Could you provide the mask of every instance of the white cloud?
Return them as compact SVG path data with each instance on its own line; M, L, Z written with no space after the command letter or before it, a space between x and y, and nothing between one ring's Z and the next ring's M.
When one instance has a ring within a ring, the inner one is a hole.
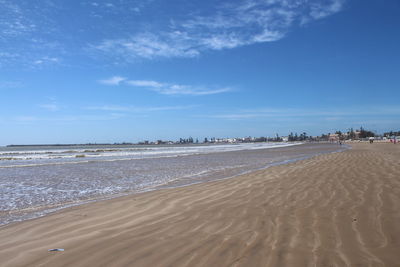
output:
M22 9L18 4L13 1L8 1L2 0L0 3L0 8L2 15L0 18L0 37L7 38L12 38L18 36L35 31L36 27L33 21L28 18L25 14L25 10Z
M168 95L189 95L196 96L209 95L225 93L233 90L229 87L217 88L211 88L199 87L187 85L183 85L166 83L162 83L155 81L128 80L126 83L133 86L138 87L142 87L146 89L154 91L161 94Z
M211 89L198 87L194 87L185 85L169 85L159 88L154 88L153 91L155 91L161 94L170 95L189 95L196 96L211 95L229 92L230 91L232 91L232 89L228 87L223 88Z
M32 122L39 121L40 119L40 118L33 116L18 116L14 118L15 121L20 122Z
M243 119L256 118L261 117L261 114L215 114L217 115L212 115L208 117L221 119L236 120ZM264 116L265 118L265 115Z
M150 87L156 88L160 88L166 85L163 84L155 81L143 80L128 80L126 83L133 86Z
M37 122L35 123L44 122L52 122L56 123L71 122L94 121L104 121L115 120L123 118L125 116L124 114L116 113L110 113L112 114L98 115L91 115L61 116L48 117L30 116L17 116L10 119L12 121L19 123L32 123Z
M53 112L58 111L62 109L62 105L61 107L57 102L57 100L56 98L51 96L47 96L47 103L36 105L42 109Z
M46 56L35 60L33 63L33 64L38 65L51 64L55 64L60 62L60 59L56 57L50 57Z
M130 106L108 105L104 105L102 106L93 106L85 107L86 110L96 110L103 111L124 112L145 113L150 112L167 111L178 110L182 110L194 108L195 106L192 105L188 106L158 106L150 107L134 106Z
M162 83L157 81L149 80L129 80L125 78L119 76L115 76L105 80L100 80L99 82L106 85L118 85L123 84L135 87L138 87L153 91L161 94L168 95L190 95L194 96L211 95L229 92L233 89L229 87L203 87L187 85L183 85L170 83Z
M342 9L344 2L344 0L334 0L329 3L330 4L324 5L320 3L317 3L311 6L311 11L309 15L313 18L316 19L320 19L328 16L338 12Z
M8 67L14 63L31 68L35 68L66 61L66 56L80 56L90 54L97 58L99 54L106 55L113 63L129 62L144 58L148 59L182 57L189 58L196 57L205 52L239 47L259 43L272 42L282 39L294 26L309 23L315 20L325 18L342 10L346 0L269 0L209 1L205 4L191 5L192 9L187 12L179 13L180 8L171 8L171 13L163 12L156 19L144 11L151 12L152 0L132 1L79 1L67 7L52 0L35 2L27 1L0 0L0 48L0 67ZM64 24L59 22L60 15L73 16L75 8L82 8L82 4L86 8L81 12L87 12L88 18L79 27L79 31L73 27L63 27ZM89 18L95 18L95 23Z
M305 1L293 0L246 0L227 4L220 4L212 9L208 9L207 15L186 16L186 19L173 19L166 28L155 31L148 31L136 33L130 33L130 38L106 39L91 47L96 50L115 57L121 60L133 60L137 58L145 58L149 59L159 57L195 57L208 50L230 49L251 44L276 41L284 37L293 25L309 23L314 20L321 19L338 12L343 8L344 0L309 0Z
M126 80L126 78L119 76L114 76L110 78L105 80L99 80L100 83L107 85L118 85L122 82Z
M151 33L142 33L126 39L119 39L105 40L98 45L93 46L94 49L119 57L123 60L133 57L151 58L158 57L193 57L198 55L199 53L196 49L192 48L190 42L185 42L184 38L180 38L174 39L170 37L164 38Z
M108 111L121 112L125 112L130 110L130 107L123 106L109 105L104 105L102 106L89 106L84 108L84 109L89 110L93 110Z
M368 117L379 116L400 116L400 107L386 106L385 107L373 106L364 107L360 106L361 107L343 108L339 111L324 109L296 109L292 108L280 109L263 108L238 110L227 113L209 115L208 117L212 118L234 120L238 120L268 118L281 120L284 119L308 118L309 119L322 118L329 121L336 120L340 120L346 118L357 118L362 117L367 120Z
M0 53L0 67L5 67L9 68L15 64L19 67L35 68L60 63L61 56L65 54L65 43L61 40L66 36L65 32L58 31L59 27L58 23L56 22L57 16L54 15L62 8L51 0L38 2L26 1L0 0L0 46L2 51Z
M21 82L17 81L0 81L0 89L4 89L17 88L24 86L23 85Z
M43 104L39 105L39 107L45 109L49 111L56 111L60 110L60 106L55 103L52 103L48 104Z

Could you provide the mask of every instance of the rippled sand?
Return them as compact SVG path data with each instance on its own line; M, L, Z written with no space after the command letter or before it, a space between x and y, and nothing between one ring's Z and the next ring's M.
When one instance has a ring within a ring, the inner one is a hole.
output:
M268 169L226 180L152 192L70 208L58 213L41 218L0 228L0 266L297 266L400 266L400 145L386 144L353 144L353 149L344 152L324 155L290 164L272 167ZM47 252L52 248L64 248L64 252Z

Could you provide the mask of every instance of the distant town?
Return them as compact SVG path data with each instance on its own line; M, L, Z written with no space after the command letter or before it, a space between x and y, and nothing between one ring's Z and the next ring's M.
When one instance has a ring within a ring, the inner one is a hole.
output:
M147 140L136 143L129 142L115 143L97 143L75 144L46 144L24 145L8 145L7 147L38 146L90 146L113 145L168 145L191 144L221 144L232 143L230 144L241 143L268 142L329 142L352 141L358 141L379 140L391 142L396 142L400 140L400 131L394 131L386 132L382 134L378 134L372 131L361 128L355 130L352 128L345 132L339 131L332 133L321 134L320 136L313 136L309 135L305 132L299 133L301 134L291 132L288 136L280 136L277 134L271 137L268 136L264 137L253 137L249 136L247 137L225 138L206 137L203 139L194 138L190 137L186 138L181 138L175 141L167 140L159 140L151 141Z
M371 139L378 140L392 140L390 139L400 140L400 131L392 131L381 134L374 133L361 127L360 129L350 129L346 132L338 131L331 133L322 134L319 136L310 136L305 132L299 134L291 132L288 136L280 136L277 134L272 137L254 137L224 138L204 138L200 143L199 139L190 137L186 139L181 137L178 141L168 141L158 140L153 142L149 141L139 142L138 144L146 145L155 144L153 145L164 144L193 144L204 143L202 144L211 143L239 143L262 142L285 142L308 141L312 142L327 141L333 142L335 141L358 140L366 141Z

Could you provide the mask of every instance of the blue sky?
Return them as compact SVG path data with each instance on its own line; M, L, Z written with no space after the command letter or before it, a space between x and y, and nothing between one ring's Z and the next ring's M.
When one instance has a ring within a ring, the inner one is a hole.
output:
M400 2L396 0L244 0L237 1L147 0L66 1L60 0L0 0L0 145L30 143L134 142L143 140L168 139L176 140L182 137L225 137L286 135L290 132L306 132L313 135L361 126L374 131L399 130L400 126Z

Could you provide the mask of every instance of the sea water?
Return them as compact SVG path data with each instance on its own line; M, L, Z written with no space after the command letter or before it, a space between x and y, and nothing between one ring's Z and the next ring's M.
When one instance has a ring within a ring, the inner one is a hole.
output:
M246 143L244 144L205 145L177 145L155 146L114 145L92 146L46 146L0 147L0 225L33 218L40 216L64 207L117 196L152 190L159 188L180 186L230 177L247 172L267 167L272 165L305 158L321 153L327 153L339 150L338 145L320 144L263 143Z

